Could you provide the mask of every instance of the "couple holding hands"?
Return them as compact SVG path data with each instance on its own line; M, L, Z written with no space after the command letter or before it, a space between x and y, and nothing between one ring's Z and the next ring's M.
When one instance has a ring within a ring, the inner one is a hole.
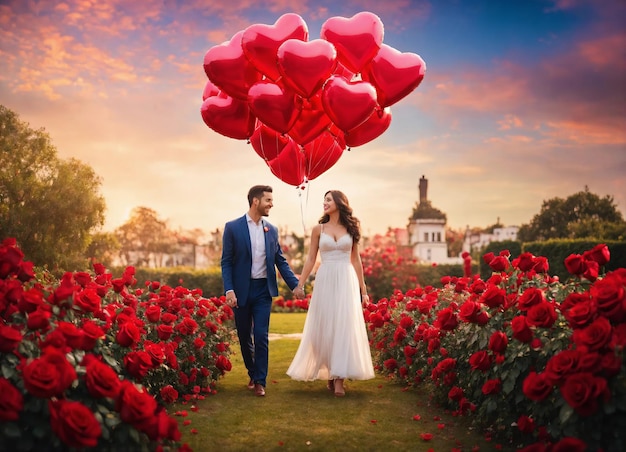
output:
M305 298L304 286L315 264L318 252L321 258L299 347L287 373L292 379L301 381L326 380L328 389L338 396L345 396L344 379L362 380L375 378L362 308L368 299L359 252L360 226L358 219L352 216L352 210L345 195L333 189L325 194L323 202L323 215L312 231L308 255L299 279L294 274L282 253L277 228L265 220L274 203L271 186L256 185L248 191L249 211L243 216L225 224L221 263L226 302L233 310L243 360L249 376L248 388L254 391L257 396L264 396L268 369L269 321L273 297L278 295L276 268L296 297Z

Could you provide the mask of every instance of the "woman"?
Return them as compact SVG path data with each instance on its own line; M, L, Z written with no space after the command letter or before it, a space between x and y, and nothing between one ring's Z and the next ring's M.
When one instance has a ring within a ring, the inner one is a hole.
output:
M294 293L297 297L304 297L304 285L315 264L318 250L321 256L321 265L317 271L313 291L300 345L287 373L292 379L306 381L323 379L328 381L327 386L337 396L345 396L344 379L362 380L375 378L362 308L369 301L364 280L362 264L359 253L360 227L358 219L352 216L352 210L346 197L341 191L332 190L325 193L323 205L324 214L312 231L309 253Z

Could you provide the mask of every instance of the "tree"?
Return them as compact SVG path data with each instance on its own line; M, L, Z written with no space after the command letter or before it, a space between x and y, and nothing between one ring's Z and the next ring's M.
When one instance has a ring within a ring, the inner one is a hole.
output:
M116 229L115 233L120 244L120 256L127 265L148 266L152 264L157 267L163 266L163 256L174 251L176 243L176 236L167 226L166 222L160 219L155 210L145 207L135 207L131 213L130 219L124 224Z
M33 130L12 111L0 104L0 238L14 237L29 260L36 265L57 269L73 270L84 269L87 263L84 253L90 241L90 234L104 224L105 201L99 192L101 181L92 168L75 159L63 160L58 158L56 149L44 129Z
M91 241L85 253L85 256L92 261L100 263L107 267L111 267L114 262L114 258L118 255L120 248L120 244L115 234L110 232L97 232L91 236Z
M523 242L538 241L560 238L590 238L600 240L623 240L626 229L626 224L614 201L613 197L608 195L601 197L592 193L585 186L585 190L574 194L565 199L559 198L553 198L543 202L540 212L534 216L531 222L520 227L518 234L519 240Z

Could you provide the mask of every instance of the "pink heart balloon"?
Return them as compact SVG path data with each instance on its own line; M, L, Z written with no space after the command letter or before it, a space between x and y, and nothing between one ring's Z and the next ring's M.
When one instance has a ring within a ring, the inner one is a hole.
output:
M303 146L318 137L323 131L327 129L332 122L330 118L324 111L321 100L321 93L313 97L308 101L303 102L302 110L293 126L289 132L289 136L298 144Z
M267 162L268 165L272 173L281 180L291 185L297 186L303 183L305 175L305 160L304 155L299 146L292 141L281 151L277 157Z
M333 75L327 81L322 90L322 103L325 111L337 127L344 132L354 129L368 118L377 106L376 91L371 83L364 81L349 82L340 76Z
M426 69L425 63L420 56L414 53L403 53L390 46L383 44L377 54L364 72L363 78L369 81L376 87L378 95L378 102L380 106L385 107L392 105L403 98L419 86L424 77Z
M242 100L246 100L249 88L255 83L260 80L262 76L244 55L241 45L241 41L243 33L241 31L232 36L231 40L211 48L206 53L204 59L204 69L207 76L216 86L230 96Z
M328 132L325 132L304 147L305 161L305 174L308 180L312 180L328 170L337 162L343 153L344 148L340 145L335 137Z
M277 81L280 76L277 66L277 51L281 44L289 39L294 39L304 41L308 40L308 28L305 22L299 15L292 13L283 14L273 25L258 24L252 25L244 30L241 43L243 51L249 60L257 70L271 80Z
M345 138L346 145L350 147L356 147L369 142L378 137L387 130L391 122L392 117L390 107L383 108L385 109L378 108L373 112L367 120L355 128L346 133Z
M300 112L300 105L298 105L295 94L272 82L264 80L256 83L251 87L248 93L248 100L252 113L256 115L259 120L273 129L281 133L287 133L296 121Z
M337 53L333 45L327 41L320 39L307 42L291 39L284 42L278 49L277 53L279 70L283 78L284 83L292 88L296 93L305 98L309 98L320 89L326 80L333 72L336 66Z
M377 53L383 41L384 29L382 22L379 17L370 12L360 12L350 18L338 17L329 18L323 23L320 36L334 45L337 51L337 57L340 62L353 72L358 73L372 60Z
M239 139L247 139L253 134L256 118L251 114L248 103L225 95L221 95L208 97L203 103L201 107L201 115L206 125L218 133L230 138Z
M282 134L259 122L257 122L257 126L254 132L250 138L250 143L257 154L266 161L276 158L284 148L292 142L291 138L289 136Z

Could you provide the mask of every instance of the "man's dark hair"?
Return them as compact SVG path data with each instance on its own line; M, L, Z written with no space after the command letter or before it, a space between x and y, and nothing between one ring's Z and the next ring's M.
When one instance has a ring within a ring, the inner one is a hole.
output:
M272 193L273 191L272 187L267 185L256 185L252 187L251 187L248 193L248 198L249 206L251 206L254 198L261 199L263 196L264 192L268 192Z

